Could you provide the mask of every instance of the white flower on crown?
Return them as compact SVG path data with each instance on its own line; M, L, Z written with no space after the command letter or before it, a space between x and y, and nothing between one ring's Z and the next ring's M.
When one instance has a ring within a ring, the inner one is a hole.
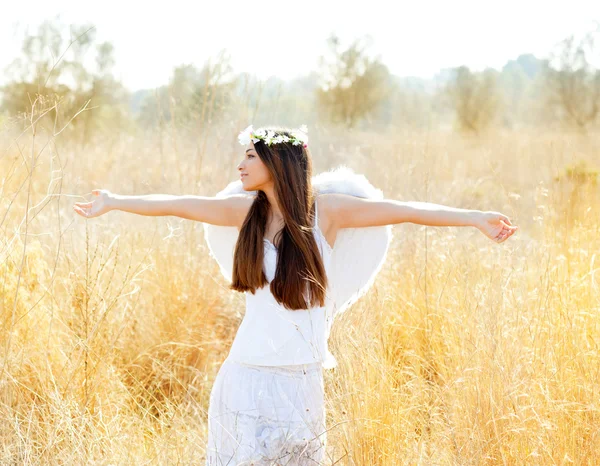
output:
M246 129L239 133L238 138L240 144L244 145L248 145L250 142L252 132L253 128L253 125L249 125Z
M267 133L263 140L264 140L265 144L266 142L268 145L272 145L271 144L275 138L275 134L274 131L270 130L267 130Z
M308 144L308 136L305 132L300 129L301 130L294 131L293 130L292 135L295 139L295 140L292 145L298 145L302 143L307 144ZM307 126L303 126L304 129Z
M275 130L266 130L262 128L256 131L253 130L253 125L249 125L246 129L239 133L238 137L239 143L245 146L249 144L251 140L255 143L261 140L268 145L284 142L292 142L293 145L298 145L303 144L305 148L309 140L307 134L308 129L306 125L302 125L298 130L291 131L292 137L285 135L275 135Z

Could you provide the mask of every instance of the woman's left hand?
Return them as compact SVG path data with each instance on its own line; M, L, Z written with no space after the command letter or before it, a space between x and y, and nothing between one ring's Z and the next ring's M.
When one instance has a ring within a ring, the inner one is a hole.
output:
M482 212L475 225L481 232L498 244L503 242L515 233L519 226L513 226L508 217L498 212L486 211L487 212Z

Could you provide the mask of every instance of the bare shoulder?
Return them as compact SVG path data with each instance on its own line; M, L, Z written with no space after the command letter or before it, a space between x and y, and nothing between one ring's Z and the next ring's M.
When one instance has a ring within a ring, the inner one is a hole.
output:
M338 193L329 193L318 197L322 199L323 209L326 213L327 217L327 228L335 231L345 228L355 228L384 225L392 223L397 223L396 220L398 207L393 203L383 199L374 199L364 198L348 194Z
M340 196L344 196L343 194L333 193L325 193L317 195L318 211L318 221L320 230L322 231L328 244L332 248L334 247L338 232L340 228L339 216Z
M326 193L322 194L318 194L317 196L317 200L320 211L329 211L332 207L335 202L337 194L335 193Z
M324 232L336 229L335 225L336 223L337 213L339 202L339 194L335 193L324 193L317 196L319 223L320 228Z
M244 222L251 207L256 197L257 196L250 194L243 193L227 196L233 202L233 206L235 210L236 222L236 226L239 230Z
M347 202L352 200L355 196L339 193L326 193L317 195L317 200L319 207L319 217L322 211L330 223L334 223L339 211Z

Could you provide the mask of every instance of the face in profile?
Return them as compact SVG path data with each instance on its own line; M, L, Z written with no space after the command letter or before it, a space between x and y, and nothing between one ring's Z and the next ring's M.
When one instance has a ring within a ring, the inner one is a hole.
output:
M243 160L238 166L238 170L240 174L243 188L246 191L252 191L261 190L267 185L272 182L272 178L266 166L261 159L255 149L252 140L246 147Z

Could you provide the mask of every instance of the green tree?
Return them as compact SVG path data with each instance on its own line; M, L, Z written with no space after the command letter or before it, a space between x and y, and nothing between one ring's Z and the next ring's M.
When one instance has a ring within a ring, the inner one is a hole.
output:
M558 44L545 68L546 102L548 108L563 124L585 131L597 121L600 113L600 70L591 64L590 58L599 53L596 44L600 28L587 33L578 41L573 34Z
M112 74L114 63L114 48L111 43L106 42L95 45L95 27L90 25L73 25L69 26L70 40L66 41L63 35L64 26L57 22L46 21L39 26L37 33L26 35L23 40L21 56L17 58L7 67L8 83L2 87L2 103L6 112L12 116L30 112L32 103L37 96L43 96L45 101L58 103L56 110L47 116L52 120L56 119L60 127L79 110L87 104L87 110L70 124L68 129L71 133L79 135L83 144L87 144L97 131L105 129L109 131L115 128L122 128L127 118L127 92L120 83L115 80ZM95 47L96 69L91 71L84 64L84 57Z
M498 113L500 102L497 79L497 72L491 68L479 73L473 73L466 65L454 69L452 76L445 89L447 98L455 113L457 124L460 130L474 133L478 133L490 125Z
M367 45L364 40L357 39L346 49L342 51L339 39L334 35L327 40L331 55L320 57L321 77L321 82L316 91L318 108L322 111L331 122L353 128L359 121L375 112L390 91L390 80L388 68L378 58L372 58L368 56L366 51Z
M139 120L147 127L163 126L165 122L174 124L181 128L194 130L206 124L210 124L222 117L231 103L236 84L236 78L233 74L229 56L225 51L221 51L216 58L207 60L200 70L191 64L186 64L175 67L169 84L156 89L153 93L146 92L142 100Z

